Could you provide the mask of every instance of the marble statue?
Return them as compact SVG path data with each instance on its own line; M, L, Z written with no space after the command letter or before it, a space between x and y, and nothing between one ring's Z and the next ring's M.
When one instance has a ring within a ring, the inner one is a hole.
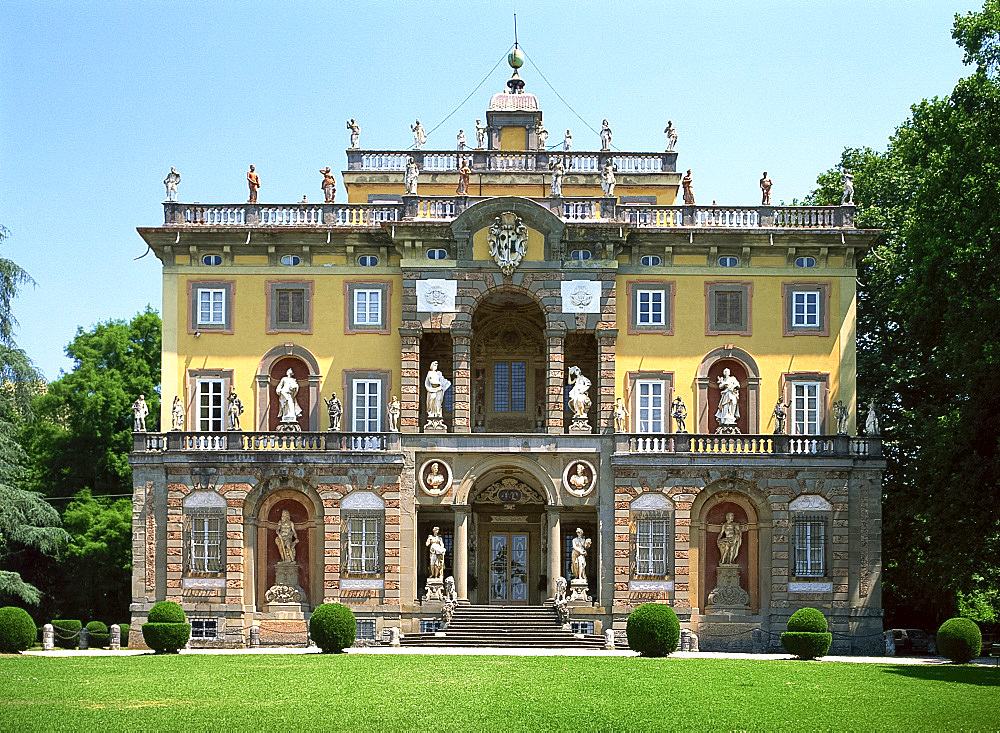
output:
M850 412L848 407L843 401L839 400L833 404L835 417L837 422L837 435L849 435L849 426Z
M466 150L466 136L463 129L460 129L457 135L457 150L462 151Z
M244 411L244 407L235 390L231 389L227 399L228 405L228 425L227 429L233 431L237 431L241 430L240 417Z
M424 478L424 483L427 489L432 492L440 492L448 478L440 472L440 464L436 461L431 464L429 472Z
M608 124L608 120L604 119L602 122L602 127L600 132L601 144L601 151L610 151L612 136L612 131Z
M427 140L427 135L418 118L413 126L411 124L411 131L413 132L414 142L414 149L421 149Z
M404 178L406 193L408 195L417 195L417 190L419 173L419 169L412 156L407 163Z
M677 130L673 125L672 121L669 119L664 132L667 136L668 141L666 151L671 152L675 150L676 145L678 138Z
M560 576L555 579L555 586L553 600L557 605L566 602L567 581L565 577Z
M675 421L676 425L676 433L687 433L686 426L687 409L682 399L678 396L673 400L671 410L671 415Z
M297 423L298 417L302 414L302 410L296 399L299 389L299 385L293 374L293 370L289 368L284 376L277 384L276 391L279 401L279 408L278 413L281 423Z
M760 180L759 183L762 193L762 206L769 206L771 203L771 193L772 181L768 178L766 170L764 171Z
M695 205L695 198L693 190L693 178L691 169L688 169L682 178L683 196L684 205Z
M584 539L584 533L582 529L576 528L576 536L572 542L572 551L571 562L574 580L586 580L587 575L586 571L587 565L587 550L592 546L592 540L589 538Z
M615 431L619 433L624 433L628 432L628 420L630 415L621 397L618 397L616 401L614 409L614 417Z
M291 519L290 514L288 510L283 510L276 531L275 543L278 549L280 558L282 562L295 562L296 556L296 552L295 548L299 541L294 524Z
M170 171L167 175L163 182L166 188L166 201L177 201L177 187L180 182L181 178L180 174L176 172L175 168L171 167Z
M601 183L605 198L613 198L616 181L615 173L617 169L610 157L606 162L604 167L601 172Z
M586 473L586 466L582 463L577 463L575 473L569 477L569 481L570 485L574 491L581 493L587 490L591 483L591 479Z
M334 391L331 398L324 400L328 408L328 414L330 422L330 431L337 432L341 431L341 422L343 414L343 405Z
M557 157L549 162L549 168L551 172L550 196L555 197L562 197L561 187L562 185L562 180L565 174L565 166L561 157Z
M877 415L875 403L873 398L869 401L868 406L866 420L866 434L869 436L878 436L880 433L880 428L879 419Z
M459 175L459 182L456 191L456 195L468 195L468 190L471 173L471 169L469 166L467 161L463 158L460 163L458 171Z
M398 432L399 428L399 421L401 409L400 403L397 396L393 395L387 408L388 428L390 432Z
M854 175L845 169L842 175L843 191L841 205L854 205Z
M454 576L449 576L444 579L444 598L446 603L457 603L458 597Z
M260 180L258 175L255 171L254 165L250 165L249 170L247 174L247 178L249 190L249 196L248 203L257 203L258 191L260 187Z
M572 385L567 402L575 419L581 419L585 420L588 412L592 404L588 391L592 383L589 379L582 375L580 368L577 366L573 366L569 369L568 384Z
M477 149L484 149L486 146L486 127L482 125L481 120L477 118L476 125Z
M718 408L715 414L720 426L735 426L740 415L738 405L740 384L738 380L732 376L729 369L725 368L722 375L717 380L717 385L721 392Z
M787 410L791 403L784 403L779 399L776 403L773 411L774 423L774 434L784 434L786 431Z
M563 144L563 151L566 152L570 151L572 148L572 136L571 132L568 128L565 132Z
M426 409L428 419L442 420L445 393L451 386L451 382L442 375L438 368L438 361L434 360L431 364L424 381L424 385L426 393Z
M336 191L336 181L329 165L326 168L319 171L323 176L323 180L321 187L324 193L325 202L330 203L334 202Z
M425 546L429 547L430 559L430 578L443 579L444 564L444 560L446 549L443 537L439 535L440 527L433 527L432 532L426 539Z
M347 129L350 131L350 149L357 149L359 145L360 126L356 122L354 118L351 118L346 124Z
M548 133L540 119L536 123L535 129L537 142L537 149L542 150L546 148Z
M171 413L171 429L174 430L183 431L185 426L185 410L180 396L175 396L172 404Z
M721 526L717 542L720 552L720 564L735 564L742 542L742 533L747 527L734 521L734 514L728 511L725 523Z
M146 418L149 414L149 410L143 394L140 394L132 405L132 409L134 421L133 432L146 432Z

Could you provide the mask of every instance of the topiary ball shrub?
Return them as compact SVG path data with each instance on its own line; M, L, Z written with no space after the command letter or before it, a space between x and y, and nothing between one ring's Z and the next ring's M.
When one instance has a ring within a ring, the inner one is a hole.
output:
M54 619L51 623L54 628L54 642L55 646L65 649L76 649L79 644L79 633L83 626L81 620L58 619Z
M980 656L982 645L982 635L978 626L972 620L965 618L956 617L947 620L939 627L936 637L937 653L957 663L966 663Z
M155 604L150 610L148 616L148 622L142 625L142 633L145 644L158 653L175 653L186 645L190 637L191 627L186 621L185 613L180 605L171 601L162 601Z
M309 623L310 638L321 648L324 653L339 653L353 644L356 637L356 621L353 613L347 606L337 603L325 603L313 610Z
M780 640L783 647L787 652L801 659L813 659L824 656L828 653L832 643L832 634L828 632L828 623L822 612L815 608L805 607L793 613L787 623L787 631L781 634Z
M100 621L91 621L86 626L88 633L88 646L91 648L107 648L110 643L110 634L107 625Z
M186 616L182 608L178 603L171 601L160 601L153 605L149 612L147 620L151 623L186 623Z
M37 629L30 615L22 608L11 606L0 608L0 653L15 653L26 650L37 640Z
M647 603L636 607L628 617L626 631L629 647L643 656L652 657L666 656L676 650L680 637L680 625L678 617L670 606L658 603Z

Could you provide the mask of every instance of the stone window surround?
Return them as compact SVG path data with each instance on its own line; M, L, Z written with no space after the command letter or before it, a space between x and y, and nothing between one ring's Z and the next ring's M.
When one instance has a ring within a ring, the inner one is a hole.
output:
M276 279L266 281L265 286L268 320L266 334L273 334L289 332L313 334L313 303L314 281L306 279ZM305 320L301 326L285 325L277 325L277 300L276 293L280 290L302 290L304 294L303 312Z
M202 617L194 616L189 619L192 626L191 641L214 641L222 638L222 626L219 622L219 617ZM208 636L201 634L196 634L197 630L209 630L214 623L215 629L214 635Z
M820 383L819 407L820 413L818 421L820 430L818 434L825 434L826 423L830 413L829 404L829 392L830 374L826 372L783 372L781 378L779 392L782 396L783 403L790 405L786 419L786 429L790 435L794 435L794 420L792 400L793 395L791 385L796 382L816 382Z
M385 509L345 509L341 508L341 578L360 578L372 580L384 579L386 563L385 558L385 534L386 528ZM350 533L352 520L362 520L364 519L375 519L376 525L373 535L376 539L375 559L377 568L373 571L359 571L352 573L350 569Z
M226 413L226 399L232 387L233 381L233 369L192 369L187 371L187 399L181 399L185 404L185 429L191 431L199 431L199 402L198 381L205 379L223 379L223 409L222 413L223 429L225 431Z
M638 393L637 382L645 380L664 381L664 434L673 432L673 428L671 412L671 404L673 400L674 372L670 371L628 371L626 375L626 402L630 414L629 419L629 432L637 432L638 418Z
M182 503L183 529L183 555L182 566L184 570L184 577L216 577L225 576L227 557L226 538L226 503L224 497L212 490L196 490L185 497ZM194 532L191 520L212 519L219 521L219 558L220 566L218 570L193 570L193 548Z
M733 335L752 336L752 315L753 283L749 281L722 280L704 282L705 302L705 334L709 336L720 335ZM738 290L743 292L745 324L743 329L713 329L713 324L715 313L714 295L716 291Z
M676 531L674 506L672 501L658 492L645 492L631 502L629 508L630 551L629 556L629 568L630 578L634 580L667 580L674 576L675 568L674 536ZM637 570L637 537L638 523L641 520L665 521L665 575L639 574Z
M796 282L782 282L782 335L786 337L803 336L829 336L830 318L830 300L831 286L829 281L794 281ZM820 328L796 327L792 326L792 293L797 291L819 291L819 314Z
M387 418L385 411L390 400L391 378L392 374L390 370L374 370L352 369L342 371L343 396L342 403L344 407L344 414L342 420L342 432L353 432L354 418L354 380L360 379L371 380L381 381L381 403L379 407L380 425L384 431L387 426L386 422Z
M627 333L631 335L638 334L674 335L674 298L676 290L676 280L634 280L627 282L627 290L628 324ZM643 325L638 323L638 296L635 292L639 290L664 290L664 325Z
M188 329L189 334L213 333L234 334L234 318L235 280L229 279L192 279L187 281ZM198 324L198 294L201 289L221 289L225 290L224 324Z
M832 511L823 511L811 510L807 511L789 511L790 534L789 538L790 554L789 582L805 581L810 582L829 582L833 580L831 574L831 557L832 553L831 544ZM818 575L797 575L796 570L796 556L797 552L796 535L796 520L811 520L820 521L824 524L823 541L823 572Z
M374 279L353 279L344 281L344 334L364 333L383 334L390 334L391 306L391 281ZM376 326L358 325L354 319L354 292L358 289L382 289L381 318L381 323Z

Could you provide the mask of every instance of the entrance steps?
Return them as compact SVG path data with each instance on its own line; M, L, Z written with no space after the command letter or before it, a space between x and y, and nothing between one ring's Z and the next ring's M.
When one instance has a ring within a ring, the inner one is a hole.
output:
M449 626L441 631L434 633L407 634L401 638L401 646L474 647L519 647L598 649L604 648L604 637L594 634L576 634L561 627L556 610L552 604L541 606L459 605L455 610Z

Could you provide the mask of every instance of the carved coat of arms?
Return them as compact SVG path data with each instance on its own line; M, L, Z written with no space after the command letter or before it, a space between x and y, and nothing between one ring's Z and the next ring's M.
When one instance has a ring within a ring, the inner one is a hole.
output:
M579 308L582 308L590 304L593 298L588 288L584 285L579 285L571 292L570 299L573 305Z
M489 231L488 240L490 253L502 272L509 277L517 267L525 256L527 243L527 228L516 214L512 212L503 212L494 222Z

